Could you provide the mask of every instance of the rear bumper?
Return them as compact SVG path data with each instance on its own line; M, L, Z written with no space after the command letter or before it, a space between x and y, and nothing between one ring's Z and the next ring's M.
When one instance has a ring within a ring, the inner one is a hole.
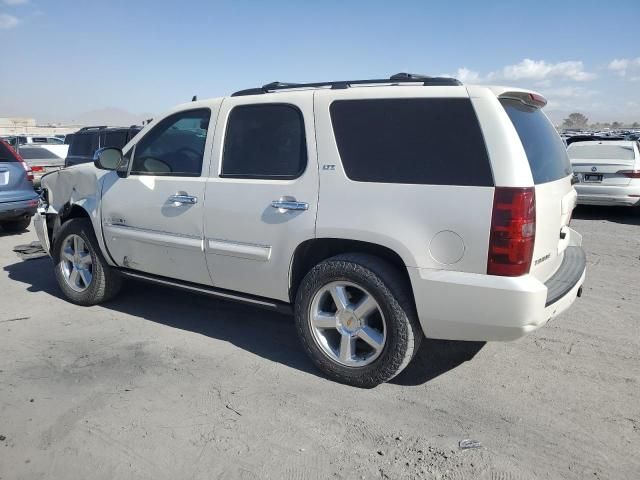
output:
M33 216L36 211L38 200L37 195L36 197L18 201L0 203L0 221L7 221L16 220L21 218Z
M545 284L530 275L519 277L502 277L479 274L412 268L408 269L414 293L419 318L425 335L430 338L455 340L492 341L506 341L516 339L543 326L550 320L568 309L576 299L585 278L586 264L584 253L579 245L567 247L564 261L559 269Z
M621 186L598 185L576 184L574 187L578 194L578 204L595 205L603 205L612 206L616 205L625 206L634 206L640 204L640 184L636 183L632 181L631 185Z

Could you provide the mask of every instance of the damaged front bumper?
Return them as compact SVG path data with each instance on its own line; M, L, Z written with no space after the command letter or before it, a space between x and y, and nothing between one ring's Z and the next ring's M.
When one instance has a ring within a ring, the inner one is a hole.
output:
M47 254L51 256L51 249L48 231L47 217L49 206L41 200L39 204L33 218L33 222L36 232L38 238L42 247Z

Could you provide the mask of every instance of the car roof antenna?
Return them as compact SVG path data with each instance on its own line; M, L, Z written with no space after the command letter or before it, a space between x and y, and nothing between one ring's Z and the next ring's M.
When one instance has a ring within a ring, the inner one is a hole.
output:
M197 95L194 95L192 98L192 102L198 101L197 100Z

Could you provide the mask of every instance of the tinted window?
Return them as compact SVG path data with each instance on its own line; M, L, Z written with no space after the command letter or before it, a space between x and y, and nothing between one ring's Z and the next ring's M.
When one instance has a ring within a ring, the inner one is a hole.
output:
M227 177L258 178L296 178L304 171L307 161L307 154L303 120L301 112L294 106L282 104L242 105L234 108L229 116L225 140L221 175Z
M10 150L11 147L5 144L3 143L5 142L0 142L0 162L13 162L17 161L14 155Z
M124 130L120 131L116 131L106 132L104 136L103 143L102 147L111 147L122 148L127 142L128 130Z
M82 134L74 134L72 142L70 145L68 155L73 156L88 156L92 157L95 151L98 147L98 136L94 133L86 133Z
M56 155L56 154L45 148L37 146L21 146L20 149L20 154L22 158L26 161L35 160L57 160L62 159Z
M489 161L481 131L473 108L469 99L447 98L428 98L404 99L355 100L335 101L330 108L334 131L341 159L347 175L352 180L367 182L419 184L493 186L493 180Z
M528 106L518 100L502 99L501 102L513 124L520 138L528 159L535 185L557 180L570 175L572 171L565 146L554 127L540 109Z
M199 176L201 172L210 113L210 109L197 109L172 115L162 120L137 143L135 151L131 173L136 174L185 176Z

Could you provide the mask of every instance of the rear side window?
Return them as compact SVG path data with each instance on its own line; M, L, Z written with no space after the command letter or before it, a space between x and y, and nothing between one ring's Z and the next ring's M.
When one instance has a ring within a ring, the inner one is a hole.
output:
M88 156L92 157L95 151L98 147L98 136L94 133L88 133L84 134L75 134L72 141L70 145L68 154L71 156Z
M288 179L298 178L304 170L307 162L307 151L302 114L297 107L286 104L260 104L234 107L229 116L225 139L221 175L223 177L269 179L267 178Z
M15 157L13 152L9 149L12 148L3 143L5 142L0 142L0 162L13 162L17 161L16 157Z
M126 145L127 141L128 134L128 130L124 130L120 131L114 131L105 133L102 147L115 147L120 149Z
M347 176L352 180L366 182L474 186L494 186L489 160L481 130L470 100L462 98L403 98L398 99L348 100L336 101L331 104L330 112L339 153Z
M608 145L604 144L600 145L585 145L573 144L567 150L568 154L571 159L594 160L600 159L615 160L635 160L635 155L633 146L617 145Z
M519 100L501 99L500 101L513 124L518 134L527 156L535 185L557 180L571 175L572 171L565 146L554 127L540 109L526 105Z

